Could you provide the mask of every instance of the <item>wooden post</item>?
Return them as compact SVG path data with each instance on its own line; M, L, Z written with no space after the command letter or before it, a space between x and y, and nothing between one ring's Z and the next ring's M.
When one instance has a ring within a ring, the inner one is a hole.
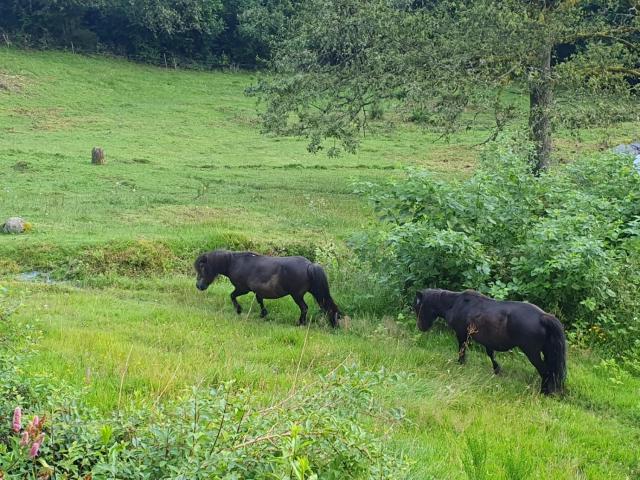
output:
M106 162L105 155L103 149L99 147L94 147L92 150L92 164L99 165L104 165Z

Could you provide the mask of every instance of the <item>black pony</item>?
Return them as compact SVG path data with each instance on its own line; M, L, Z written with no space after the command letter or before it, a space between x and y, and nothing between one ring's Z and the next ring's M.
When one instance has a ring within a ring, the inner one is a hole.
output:
M276 299L290 294L301 310L299 325L305 324L308 307L304 300L305 293L310 292L327 315L333 327L337 326L340 313L330 294L327 278L321 266L301 256L281 257L265 256L250 252L234 252L223 250L217 250L200 255L196 260L194 266L197 273L197 281L196 285L199 290L206 290L219 274L229 278L235 289L231 294L231 300L238 314L243 311L235 298L253 291L261 308L261 317L265 317L268 313L263 303L263 299Z
M529 303L513 301L498 301L471 290L459 292L436 289L425 289L417 293L414 303L414 308L417 315L417 326L422 331L428 331L437 317L443 317L456 334L459 346L459 362L464 364L466 348L471 338L485 347L496 374L500 373L500 367L494 357L494 351L506 351L518 346L536 368L542 379L541 392L547 394L562 391L566 373L566 343L563 326L557 318Z

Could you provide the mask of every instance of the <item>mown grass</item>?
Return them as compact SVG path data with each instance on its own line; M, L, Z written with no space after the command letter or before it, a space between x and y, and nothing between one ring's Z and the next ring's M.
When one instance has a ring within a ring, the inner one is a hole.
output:
M439 136L410 125L402 129L388 129L383 119L375 128L376 133L366 138L358 154L335 159L306 153L304 140L263 136L259 131L254 100L242 94L255 77L245 74L174 71L61 53L43 53L0 49L0 71L16 85L10 90L0 90L0 175L7 180L0 191L0 215L22 215L34 223L33 234L17 239L0 238L0 249L30 249L34 243L53 251L114 240L145 238L197 245L209 237L229 234L245 241L289 244L296 240L308 243L328 238L346 238L372 217L364 201L352 194L354 181L380 181L400 175L405 166L421 166L449 175L462 175L471 169L481 149L474 146L489 134L481 128L454 136L449 143L434 140ZM557 138L562 158L581 148L594 148L601 137L590 131L581 145L565 133ZM104 146L108 164L100 168L90 164L90 153L93 146ZM617 139L629 140L636 126L626 125L617 130Z
M437 137L411 126L390 131L382 120L358 154L335 159L305 153L304 141L261 136L255 117L255 104L241 93L253 80L252 75L162 70L111 59L0 49L0 80L11 78L11 89L0 90L0 218L21 214L34 224L34 231L24 236L0 236L0 265L6 286L24 301L17 314L20 321L35 323L43 332L36 354L24 368L30 373L45 373L84 389L87 400L105 411L139 398L163 400L192 385L235 379L268 402L348 359L366 370L384 369L414 374L410 382L379 394L391 407L406 409L407 419L391 429L392 447L409 454L416 462L412 478L520 478L639 478L640 462L636 447L640 439L640 380L618 370L602 367L597 354L571 349L568 390L563 398L545 398L538 395L539 380L530 364L517 352L499 355L505 374L494 377L485 354L474 349L465 368L455 364L455 344L449 332L440 329L420 336L393 317L378 317L367 281L329 268L335 298L351 315L349 327L332 332L315 310L317 322L308 329L295 327L296 308L291 300L268 301L269 319L259 319L251 296L241 298L246 313L236 316L228 299L229 284L222 280L204 294L195 291L190 261L198 250L222 246L314 255L316 247L344 249L343 240L375 219L365 200L353 193L352 182L399 178L405 166L427 167L443 175L463 175L472 168L480 150L472 147L488 134L480 128L454 137L451 144L430 142ZM599 148L601 132L591 131L578 143L563 131L558 138L559 157L569 159L583 149ZM43 269L68 282L50 284L15 282L17 271ZM90 149L98 144L106 149L107 166L90 166ZM612 141L630 141L638 125L621 126ZM474 451L477 468L463 466ZM486 463L477 461L486 447ZM373 421L372 428L387 429Z
M303 141L265 137L258 132L254 100L245 97L242 90L254 80L249 74L183 72L131 65L121 61L92 59L56 53L27 53L2 49L0 56L1 67L24 79L21 92L1 93L3 106L0 125L1 174L13 180L1 192L2 213L15 211L34 220L35 230L29 240L65 244L115 238L185 236L216 231L239 232L260 239L319 238L327 231L343 237L359 226L366 211L364 203L351 194L353 181L382 179L398 174L404 165L440 165L440 170L463 170L472 166L474 153L443 144L431 146L418 130L391 133L366 143L361 153L336 160L306 153ZM89 165L92 146L104 146L108 163L104 168ZM447 164L434 160L434 152L451 160Z

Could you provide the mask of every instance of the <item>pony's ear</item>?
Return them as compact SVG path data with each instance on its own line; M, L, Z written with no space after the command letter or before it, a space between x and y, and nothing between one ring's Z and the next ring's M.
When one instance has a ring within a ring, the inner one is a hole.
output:
M423 298L423 292L421 291L417 291L416 294L415 301L414 299L414 304L417 306L421 305L424 299Z
M205 254L203 255L201 255L199 259L199 263L202 265L205 265L207 262L207 255Z

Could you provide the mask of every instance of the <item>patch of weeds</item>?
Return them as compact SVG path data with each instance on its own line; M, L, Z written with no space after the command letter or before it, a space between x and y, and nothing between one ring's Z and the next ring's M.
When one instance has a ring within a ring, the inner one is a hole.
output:
M533 472L533 466L528 456L521 454L519 455L513 452L511 452L506 455L504 464L505 476L507 480L524 480L530 477Z
M484 480L489 478L486 464L487 456L487 444L486 439L482 436L475 436L467 435L465 439L467 448L465 453L462 457L463 468L466 475L469 480Z
M275 256L303 256L314 262L315 260L315 253L316 251L314 246L308 243L298 242L284 242L280 243L270 242L263 246L263 253Z
M20 267L15 261L7 259L0 259L0 272L3 274L15 274L20 272Z
M25 172L31 170L31 166L28 162L24 161L18 161L12 166L13 170L17 171L18 172Z
M616 359L603 359L600 363L596 368L600 371L604 373L610 382L615 385L623 385L625 381L629 379L631 375Z
M11 93L18 93L22 91L26 83L25 78L19 75L13 75L3 71L0 71L0 92L4 91Z
M176 259L172 251L164 243L142 239L134 241L113 243L85 250L76 265L84 267L88 272L97 274L114 273L121 275L161 274L169 271Z

